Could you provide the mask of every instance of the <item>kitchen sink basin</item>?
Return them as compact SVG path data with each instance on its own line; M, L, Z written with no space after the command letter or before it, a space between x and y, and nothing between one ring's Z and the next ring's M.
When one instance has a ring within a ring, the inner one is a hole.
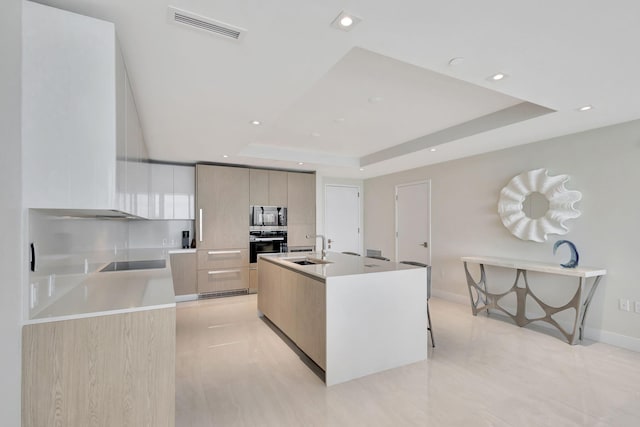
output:
M287 260L287 261L300 265L309 265L328 264L332 262L328 261L315 258L304 258L302 259L293 259Z

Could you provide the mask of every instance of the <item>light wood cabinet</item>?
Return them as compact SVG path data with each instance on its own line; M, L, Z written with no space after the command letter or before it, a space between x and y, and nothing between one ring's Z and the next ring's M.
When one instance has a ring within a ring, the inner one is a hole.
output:
M299 278L296 289L296 298L293 306L296 312L296 318L297 322L296 327L296 343L302 350L322 368L326 370L326 287L325 283L301 275L297 275Z
M315 246L315 240L306 238L306 234L315 234L316 214L315 174L289 172L287 177L288 195L288 247L305 246Z
M287 206L288 195L287 180L287 172L270 170L254 169L250 169L250 205L267 206Z
M249 265L249 253L248 249L225 249L223 250L198 250L197 255L198 259L197 263L198 269L219 269L239 267L244 267Z
M243 168L206 165L197 164L196 169L196 191L197 199L196 222L197 248L202 249L248 248L249 210L249 169Z
M250 205L267 206L269 205L269 171L260 169L250 169Z
M189 295L197 293L196 266L196 253L186 253L182 254L170 254L171 269L175 295Z
M260 289L258 296L258 309L271 320L275 323L279 322L280 317L276 309L278 304L280 289L279 285L280 281L280 275L281 269L277 266L268 262L258 259L258 278Z
M269 205L274 206L281 206L288 207L288 172L276 171L271 170L269 173Z
M176 308L166 308L27 325L23 327L22 386L22 426L27 427L54 426L154 426L173 427L175 423L175 390Z
M233 267L235 268L211 270L197 270L198 294L217 292L221 292L248 289L249 285L249 271L248 267Z
M197 284L198 293L218 292L249 289L249 192L250 174L248 168L206 165L198 164L196 168L196 184L197 208L196 217L197 263Z
M296 295L301 276L289 270L281 269L280 276L280 281L279 285L280 289L277 307L279 314L279 322L278 327L291 339L295 342L298 343L297 324Z
M261 259L258 262L258 276L261 290L258 294L258 308L266 317L280 329L321 368L326 369L326 286L324 282L306 276Z

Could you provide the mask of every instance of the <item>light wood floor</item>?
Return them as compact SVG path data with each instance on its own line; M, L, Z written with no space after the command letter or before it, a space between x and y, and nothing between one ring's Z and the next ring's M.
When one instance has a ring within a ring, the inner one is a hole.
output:
M599 343L586 342L572 347L547 332L521 328L502 320L484 315L473 317L468 307L433 298L430 303L437 348L428 350L428 361L384 372L328 388L320 380L270 327L256 316L256 295L251 295L178 304L177 314L176 427L233 426L508 426L600 426L623 427L640 425L640 354Z

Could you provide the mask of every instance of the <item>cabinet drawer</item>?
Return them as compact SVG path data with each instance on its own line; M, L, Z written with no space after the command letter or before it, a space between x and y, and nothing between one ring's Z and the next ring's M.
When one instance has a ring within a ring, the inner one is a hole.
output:
M198 293L202 294L203 293L247 289L249 286L249 267L244 268L212 269L198 270L197 281Z
M204 250L197 250L197 269L220 269L234 267L248 267L249 261L249 253L248 249L218 249Z

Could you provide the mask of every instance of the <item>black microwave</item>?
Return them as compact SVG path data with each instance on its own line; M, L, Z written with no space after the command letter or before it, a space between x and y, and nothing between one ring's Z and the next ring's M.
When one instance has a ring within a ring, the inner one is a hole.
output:
M251 206L250 215L250 226L287 226L287 207L267 206Z

